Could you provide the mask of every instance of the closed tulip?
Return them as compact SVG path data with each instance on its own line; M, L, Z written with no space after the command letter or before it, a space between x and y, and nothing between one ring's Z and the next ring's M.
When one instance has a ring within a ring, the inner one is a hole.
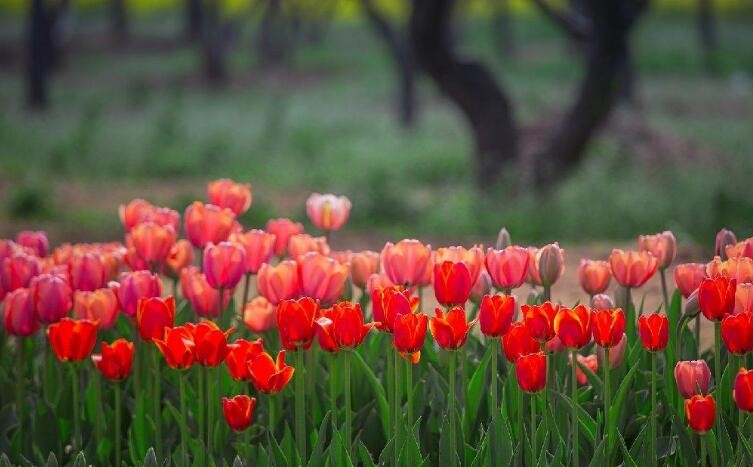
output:
M541 343L545 343L555 336L554 321L559 309L559 305L555 305L548 301L540 305L522 305L521 308L524 322L529 331L530 335L536 340Z
M307 234L303 233L291 236L289 240L287 250L289 258L294 259L298 259L299 257L311 252L315 252L325 256L330 255L330 248L326 238L322 236L318 237L314 237Z
M121 310L128 316L133 317L136 315L137 307L139 300L143 298L159 297L162 292L162 285L159 276L148 271L142 270L143 271L125 272L120 274L119 282L110 284L110 288L116 293Z
M137 328L142 339L146 341L151 341L155 339L160 339L164 337L165 329L173 326L175 315L175 300L171 295L164 299L157 297L139 299L138 303L136 316Z
M301 286L302 295L313 298L321 302L323 306L330 306L342 297L345 286L345 282L349 274L348 267L340 264L331 258L315 252L310 252L298 258L298 270Z
M722 257L722 259L727 259L726 252L727 246L737 244L737 239L733 231L723 228L717 233L715 240L715 255Z
M192 331L194 345L194 351L196 362L203 366L214 367L223 362L228 352L227 337L234 331L234 327L224 331L211 321L205 320L195 325L190 323L185 325Z
M445 313L439 309L435 309L435 316L430 319L429 326L432 335L440 347L446 350L455 350L463 346L467 339L468 333L475 324L476 320L467 323L464 309L460 307L454 307Z
M587 344L591 341L592 333L592 312L584 305L579 305L571 309L564 307L560 308L554 320L554 326L555 332L562 342L564 346L570 349L579 349Z
M239 339L227 345L228 350L224 362L229 373L232 379L236 381L244 381L250 378L248 370L248 362L252 359L264 352L263 344L263 340L260 338L254 341L248 341L243 339Z
M177 237L176 232L171 225L163 226L153 222L143 222L135 226L128 235L128 243L133 247L135 252L142 260L151 265L164 263L168 257Z
M467 249L460 246L450 246L452 247L439 248L436 250L435 263L441 263L447 261L451 261L456 263L461 262L465 263L470 274L472 284L475 284L484 268L485 260L485 255L481 247L477 246Z
M703 434L711 430L714 425L716 413L716 408L714 398L710 395L703 396L699 395L695 395L690 398L685 400L685 411L687 423L692 430L699 434Z
M257 278L257 288L260 294L268 300L272 305L277 305L280 301L297 298L300 294L300 280L298 274L298 266L296 262L291 260L285 260L274 266L267 264L263 264L259 271Z
M642 315L638 320L638 331L643 346L645 350L653 352L662 351L666 348L669 336L669 321L666 315L657 312L649 315Z
M373 326L373 323L364 323L363 313L359 304L353 304L346 301L335 304L328 313L324 314L316 320L317 328L317 332L320 342L323 340L333 342L336 350L345 349L352 349L357 347L362 343L366 336Z
M485 336L498 338L506 334L510 328L515 311L515 298L511 295L486 295L481 301L478 317L481 331Z
M245 273L250 274L256 274L264 263L268 263L274 253L275 236L264 231L255 229L244 233L235 233L230 235L230 241L239 245L244 249L245 255Z
M472 284L470 273L465 263L461 262L446 261L434 264L433 287L437 301L444 306L463 305L469 298Z
M154 339L154 343L163 355L167 364L171 368L180 370L190 368L193 364L195 360L195 345L193 333L189 327L185 326L180 326L171 328L165 328L164 337Z
M306 211L308 216L311 221L318 229L328 231L335 231L340 229L348 219L352 205L349 199L344 196L336 196L332 194L326 194L312 193L306 201Z
M111 381L120 381L124 380L131 374L134 352L134 344L120 337L110 344L102 342L101 352L91 356L92 361L102 375L107 379Z
M564 250L560 248L558 243L552 243L536 250L528 264L528 276L534 284L546 287L550 287L559 280L563 274L565 266L564 259Z
M734 313L737 314L745 312L753 312L753 284L749 283L741 283L737 285L735 295L735 304Z
M592 330L593 337L595 342L602 347L609 348L617 345L624 335L626 324L624 312L621 308L607 310L600 310L592 312L591 316Z
M748 413L753 412L753 371L746 370L745 368L740 368L735 378L733 389L733 398L739 409Z
M108 288L103 288L92 292L84 291L77 291L74 293L73 306L73 316L77 319L86 319L98 322L101 329L109 329L113 327L117 319L118 307L118 301L114 292Z
M58 359L63 362L84 360L90 355L96 343L97 335L97 324L89 320L75 320L68 318L64 318L59 321L50 325L47 330L47 334L52 348Z
M254 409L256 405L256 398L250 397L246 395L238 395L231 398L223 397L222 400L223 414L228 425L232 430L240 432L246 430L252 423Z
M596 374L599 368L598 359L597 355L593 354L588 356L583 356L579 354L576 356L577 362L589 369L592 373ZM578 365L576 368L576 376L577 382L579 386L583 386L588 384L588 378L585 372Z
M229 209L224 208L211 204L206 204L196 201L187 208L184 215L184 227L187 237L194 247L203 249L210 243L216 244L227 240L234 226L235 220L235 214Z
M546 342L544 350L545 352L550 354L557 353L564 351L566 348L562 343L562 342L556 334L553 338Z
M33 294L28 288L18 288L6 295L3 304L4 311L3 316L4 325L5 329L8 334L22 337L27 337L36 333L39 329L39 324L34 311Z
M393 323L393 347L400 353L403 358L408 359L414 364L418 363L420 359L420 352L424 345L428 322L428 317L422 313L407 313L396 317Z
M28 230L19 232L16 236L16 242L23 247L29 248L35 252L36 256L42 258L48 255L50 247L46 232L42 231L30 231Z
M243 312L243 322L251 331L258 334L266 332L275 327L276 323L276 307L270 303L267 299L262 296L258 296L245 305Z
M521 390L528 393L535 393L544 389L546 385L547 375L547 360L544 352L531 353L533 354L524 355L517 359L515 363L516 377Z
M478 279L472 287L469 299L472 303L476 304L480 304L484 296L488 295L492 290L492 284L491 277L488 273L484 267L479 275Z
M700 394L708 394L711 377L711 373L707 363L703 360L696 360L694 361L678 361L674 370L674 374L678 390L683 397L687 399L700 392Z
M540 345L536 340L532 338L528 330L523 322L517 322L512 324L508 331L502 338L503 350L508 361L514 363L520 356L538 352L540 351Z
M365 251L354 253L351 259L351 266L350 271L353 284L363 290L366 289L368 280L371 275L377 273L379 266L380 257L379 254L373 251L365 250Z
M528 269L529 255L525 248L517 246L509 246L502 250L489 249L486 255L485 265L494 285L499 289L508 290L520 287L525 281Z
M280 218L276 219L270 219L266 225L266 232L275 236L274 254L278 256L283 256L285 253L288 246L290 237L294 235L303 233L304 229L303 225L286 218Z
M214 205L224 208L230 209L236 215L240 215L247 211L250 207L252 202L252 190L250 184L246 184L236 183L229 179L218 179L208 183L207 193L209 202Z
M53 323L58 321L70 311L72 306L72 292L67 280L65 277L53 274L42 274L32 279L30 287L33 295L35 312L39 320L45 323Z
M592 310L599 310L610 309L615 308L615 304L613 299L609 295L603 294L595 294L591 299L591 303L590 303Z
M189 241L184 239L180 239L172 246L168 255L165 261L165 264L168 268L168 273L173 277L179 277L183 269L184 269L192 264L194 260L194 251Z
M84 253L74 255L71 259L70 265L71 275L71 285L74 290L93 291L105 287L108 277L108 272L100 256L93 253Z
M281 392L290 381L294 373L294 368L285 364L286 351L282 350L278 353L276 361L268 353L264 352L250 359L247 363L249 378L257 391L267 394L275 394Z
M239 245L229 242L222 242L216 245L211 243L206 246L203 255L203 261L204 273L210 286L216 289L223 289L230 290L234 289L244 274L245 268L245 252Z
M705 264L699 263L684 263L676 266L674 270L674 276L675 284L680 291L684 298L688 298L699 286L702 281L705 277L706 268Z
M315 320L319 313L319 303L310 297L306 297L296 300L283 300L278 304L277 315L277 326L282 345L288 350L296 350L300 347L307 349L311 346L315 333Z
M5 258L0 265L0 280L3 290L7 293L17 289L29 287L32 278L40 273L40 269L39 259L35 256L24 254L16 254L16 255Z
M385 273L394 284L408 286L421 286L426 285L431 281L432 263L432 253L431 246L423 244L417 240L407 239L394 244L388 242L381 251L382 268Z
M657 258L647 251L630 251L626 252L619 249L614 249L610 256L609 261L613 276L618 283L624 287L635 288L640 287L646 283L654 274L657 270L659 265Z
M119 206L119 217L127 233L136 225L143 222L149 211L150 211L156 208L150 203L142 199L133 199L127 204Z
M377 327L381 331L391 333L394 327L394 320L399 316L413 313L417 309L419 300L418 297L412 297L408 291L396 286L376 288L372 294L372 314Z
M753 313L748 312L744 312L736 315L728 315L724 317L721 323L721 334L722 340L730 353L737 355L744 355L753 350Z
M581 259L579 267L577 272L579 281L581 286L586 293L590 295L601 294L608 288L611 278L611 270L609 264L605 261L596 261L585 259Z
M730 314L734 311L735 303L735 296L737 281L733 278L721 276L714 279L704 279L701 283L698 289L698 300L701 311L706 318L712 321L721 321L726 315Z
M650 252L658 261L658 267L663 270L670 266L675 259L677 246L675 237L671 231L666 231L653 235L643 235L639 236L638 245L640 250Z

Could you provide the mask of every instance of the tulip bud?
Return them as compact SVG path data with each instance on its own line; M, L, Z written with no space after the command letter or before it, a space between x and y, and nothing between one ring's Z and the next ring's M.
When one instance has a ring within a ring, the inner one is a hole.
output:
M678 361L674 370L674 374L678 390L683 397L687 399L698 393L703 394L708 394L711 377L711 373L707 363L703 360L697 360L693 361Z
M502 250L507 247L512 245L511 237L508 231L505 227L502 227L498 234L495 247L498 250Z
M609 295L605 294L597 294L592 297L591 302L591 306L594 311L609 309L615 308L615 303L613 299ZM624 289L619 288L617 292L624 294Z
M47 237L46 232L42 231L22 231L17 234L16 241L19 245L32 249L38 257L42 258L48 255L49 249L49 243Z
M665 231L661 233L653 235L640 235L638 242L640 250L651 252L657 258L659 265L659 269L665 269L671 264L675 257L676 253L676 239L671 231Z
M750 413L753 412L753 371L749 371L741 367L734 381L733 398L740 410Z
M235 431L245 431L252 423L253 414L256 403L256 398L250 397L246 395L239 395L232 398L223 397L222 402L223 414L229 427Z
M696 316L700 313L700 305L698 299L698 291L696 290L689 296L685 304L684 309L684 314L690 318L694 318Z
M243 315L244 324L252 331L257 334L265 332L275 327L276 323L276 307L262 296L258 296L245 305Z
M479 305L484 296L490 293L492 285L490 276L484 268L479 275L476 281L471 290L470 298L471 302Z
M558 243L554 243L545 246L538 250L537 254L538 272L542 286L549 287L555 283L562 275L564 271L564 250L559 247Z
M732 231L725 228L722 228L716 235L715 247L715 251L716 255L721 257L725 261L727 258L726 250L728 245L733 245L737 243L737 239L735 235Z

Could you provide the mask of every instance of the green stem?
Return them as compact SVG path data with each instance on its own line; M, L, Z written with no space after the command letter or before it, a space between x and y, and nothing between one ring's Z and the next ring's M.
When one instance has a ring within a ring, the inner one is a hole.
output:
M656 414L657 406L656 396L657 388L657 353L652 351L651 356L651 418L650 422L651 426L650 447L651 465L655 467L657 464L656 442L657 436L657 412Z
M346 450L352 458L351 448L352 446L352 423L351 400L351 383L350 366L351 352L350 350L346 350L343 355L344 362L343 369L344 396L345 400L344 411L345 409L345 436Z
M80 412L81 408L80 403L80 396L79 394L80 390L76 363L70 363L71 382L73 395L73 405L72 409L73 414L74 436L72 444L73 450L75 452L81 448L81 429Z
M456 414L456 378L457 352L451 349L449 357L449 377L448 406L449 414L448 419L450 423L450 450L451 456L450 465L454 467L457 456L456 422L455 420Z
M240 306L242 312L243 308L248 301L248 297L250 286L250 282L251 274L246 272L244 280L243 294L242 296L243 300Z
M206 450L209 461L213 460L213 434L215 422L214 405L215 401L214 394L214 383L211 381L210 368L203 368L204 371L206 396L207 423L206 438Z
M705 440L703 435L699 435L699 440L701 455L701 463L702 467L706 467L707 463L707 458L706 451Z
M394 399L395 386L394 383L394 359L389 357L389 353L387 353L388 357L386 358L387 362L386 389L388 405L391 409L388 413L388 420L386 420L387 424L392 430L390 434L393 439L396 434L394 430L395 426L393 422L394 416ZM388 352L390 347L388 344Z
M99 374L95 374L93 378L95 398L96 402L95 425L95 439L97 446L104 438L104 423L102 417L104 411L102 401L101 381L101 377ZM98 453L94 453L97 454L97 459L99 459Z
M196 373L198 381L198 420L199 438L203 443L206 439L205 437L206 423L205 411L206 409L206 391L204 379L204 368L196 366ZM202 453L206 453L206 449L201 449ZM201 458L204 458L203 454Z
M337 400L337 389L339 362L339 353L332 353L329 380L329 384L331 415L331 420L334 427L338 427L337 418L338 413Z
M721 321L714 321L715 331L715 343L714 341L715 351L714 358L715 384L717 394L719 394L719 388L721 388L721 343ZM720 433L722 431L718 427L720 427L720 414L721 410L717 410L716 413L715 423L717 435L717 446L722 446ZM717 449L717 460L721 461L719 454L720 449Z
M401 378L401 372L400 357L398 352L394 349L393 356L394 380L394 413L393 420L395 432L395 439L394 460L396 467L398 464L398 459L400 450L402 446L402 393L401 389L403 382Z
M550 301L551 297L551 286L544 286L543 288L542 297L543 301Z
M156 346L152 349L153 361L154 390L153 399L153 413L156 435L155 433L155 438L156 453L159 459L162 455L162 434L161 411L161 374L160 370L161 362L159 356L160 353Z
M407 423L410 430L412 430L414 421L413 402L413 364L410 358L406 359L405 383L406 385L407 409Z
M522 467L523 463L523 456L525 440L525 432L523 420L524 403L523 392L521 388L517 385L517 400L518 412L517 410L518 421L517 426L519 431L518 448L517 450L518 454L518 460L517 465Z
M695 318L695 327L694 327L696 343L697 353L697 358L700 359L701 357L700 333L701 326L700 314L700 312ZM678 339L679 341L679 337L678 335Z
M22 450L25 451L25 441L27 437L24 430L24 420L26 413L24 405L24 386L26 370L25 369L25 353L23 337L17 337L16 358L16 413L18 421L18 431L21 435L20 438L22 445Z
M274 433L276 425L276 400L273 395L269 395L267 399L268 399L268 430L274 437Z
M300 464L305 465L307 460L306 449L307 445L305 425L305 364L304 351L303 347L299 347L296 351L295 397L295 428L296 440L300 458Z
M577 408L578 404L578 393L577 370L577 350L573 349L571 352L571 392L572 402L571 425L571 429L573 436L573 444L572 448L573 460L573 466L578 467L580 466L579 459L579 431L578 412Z
M666 271L663 267L660 271L661 286L662 288L664 303L664 310L668 314L670 305L667 285L666 278Z
M186 405L185 382L186 375L182 372L179 375L179 386L180 408L182 420L180 425L181 433L181 459L179 464L184 466L187 461L187 453L186 444L188 439L187 426L187 412Z
M500 342L500 338L492 338L490 342L489 349L491 353L490 360L490 415L489 420L490 426L491 444L490 442L492 459L498 459L497 438L494 419L498 414L499 408L497 398L497 385L498 357Z
M122 423L121 419L122 415L121 400L121 388L120 383L116 382L114 385L114 394L115 428L115 467L121 467L121 437Z
M221 325L221 327L225 328L224 311L224 288L219 286L218 293L218 303L217 307L218 309L217 320Z
M536 441L536 406L535 393L530 393L530 436L532 451L532 457L530 465L536 465L537 450Z
M611 401L610 364L610 348L605 346L604 351L604 417L605 423L604 432L604 436L607 440L607 447L613 442L609 438L610 416Z

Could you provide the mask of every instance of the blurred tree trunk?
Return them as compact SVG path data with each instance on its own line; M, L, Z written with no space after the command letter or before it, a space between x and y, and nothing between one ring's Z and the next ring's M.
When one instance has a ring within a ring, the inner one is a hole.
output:
M491 20L494 37L497 47L509 56L515 54L515 40L513 28L512 14L510 10L509 0L495 0L494 5L495 8L492 14Z
M372 0L362 0L362 5L367 18L375 33L384 43L394 63L398 80L397 106L399 121L404 128L411 128L415 125L416 111L416 97L415 72L412 53L407 35L396 26L391 25L387 19L381 14Z
M127 42L128 36L128 20L125 0L111 0L110 7L110 17L111 39L112 43L117 47L123 46Z
M699 40L703 52L705 68L709 71L716 71L716 63L715 54L717 46L717 32L713 6L713 0L698 0L698 5L697 16Z
M411 40L417 62L436 84L442 93L462 111L471 128L476 148L476 178L482 190L489 189L498 179L504 165L517 159L517 138L510 104L506 95L496 82L492 74L482 64L460 58L453 49L451 30L451 22L454 0L414 0L410 23Z
M186 36L190 42L198 40L202 37L202 19L203 15L202 0L185 0L186 28Z
M48 106L48 86L50 73L53 64L54 44L53 21L54 17L45 0L32 0L29 6L29 14L27 27L26 60L26 74L27 104L31 109L42 110Z
M263 67L273 67L284 63L288 57L288 43L291 33L283 15L281 0L266 0L266 7L263 11L256 42L256 50L259 64Z
M202 27L202 46L205 78L209 85L213 87L221 87L226 83L227 77L227 73L225 63L225 37L220 18L218 0L207 0L204 6L203 22Z

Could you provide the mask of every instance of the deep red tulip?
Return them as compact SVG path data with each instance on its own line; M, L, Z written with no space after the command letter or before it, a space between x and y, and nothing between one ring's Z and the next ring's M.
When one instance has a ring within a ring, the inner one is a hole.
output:
M459 262L446 261L434 264L433 285L434 290L437 301L444 306L463 305L468 299L473 285L468 267L464 262Z
M364 318L360 304L355 304L345 301L336 304L329 310L316 320L317 328L317 333L321 343L323 338L325 342L330 340L334 343L336 350L345 349L352 349L357 347L362 343L366 336L373 326L373 323L364 323Z
M502 339L503 349L506 359L510 362L515 363L520 356L538 352L540 351L540 344L534 339L530 335L528 330L523 322L519 321L512 324L507 333L503 335Z
M97 323L89 320L74 320L66 317L48 327L47 333L52 349L59 360L64 362L71 361L81 361L88 357L91 353L96 343L97 335Z
M196 201L187 207L184 216L184 227L187 237L194 247L203 249L210 243L218 243L226 241L230 234L234 226L235 220L235 214L230 209L224 208L211 204L206 204Z
M393 322L393 346L404 358L409 359L414 364L418 363L420 359L420 352L424 344L428 322L428 317L422 313L409 313L396 316Z
M20 288L29 287L31 281L33 277L39 274L40 269L39 259L35 256L24 254L16 254L16 255L5 258L0 265L0 280L3 290L7 293Z
M326 194L312 193L306 201L306 211L309 218L314 226L321 230L330 231L335 231L340 229L345 223L349 216L351 208L351 202L346 196L336 196L332 194Z
M572 349L579 349L587 344L591 341L592 331L591 327L592 313L585 305L579 305L571 309L565 307L561 307L554 321L555 332L562 342L565 347Z
M745 312L735 315L728 315L724 317L721 323L721 336L724 343L730 353L737 355L744 355L753 350L753 313L749 312Z
M114 292L108 288L104 288L92 292L84 291L77 291L74 293L73 310L73 316L77 319L87 319L98 322L101 329L109 329L113 327L117 319L118 307L118 301Z
M245 252L243 248L237 244L229 242L222 242L218 244L209 243L204 250L203 257L203 265L204 271L208 284L216 289L225 289L230 290L234 289L242 277L245 271Z
M730 314L734 311L735 303L735 295L737 283L736 279L723 276L720 276L714 279L707 278L702 281L698 289L698 300L701 311L706 318L712 321L721 321L726 315Z
M624 287L636 288L642 286L651 278L658 268L659 264L658 259L649 252L645 251L630 251L626 252L619 249L614 249L609 257L609 261L613 276L618 283Z
M445 313L439 309L435 309L435 317L430 319L429 326L432 335L440 347L447 350L454 350L463 346L467 339L468 333L475 324L476 320L467 323L464 309L460 307L454 307Z
M50 247L46 232L42 231L21 231L16 236L16 242L23 247L32 249L38 257L42 258L48 255Z
M547 360L544 352L538 352L519 357L515 363L516 375L519 386L524 392L531 393L535 393L544 389L547 379Z
M274 253L275 236L262 230L251 230L244 233L233 233L230 237L230 241L239 245L244 249L245 255L245 263L244 268L246 274L256 274L264 263L268 263Z
M268 394L280 393L290 381L294 372L294 368L285 364L285 359L286 351L281 349L275 361L268 353L263 352L252 358L247 363L249 377L256 390Z
M33 297L30 290L26 288L18 288L6 295L3 306L4 310L3 316L5 329L8 334L23 337L31 336L39 330L39 324L34 311Z
M733 390L733 398L740 410L747 412L753 412L753 371L746 370L745 368L740 368L735 378Z
M707 363L703 360L697 360L693 361L678 361L674 370L674 374L678 390L683 397L687 399L699 392L704 395L708 393L711 377L711 373Z
M134 351L134 344L122 338L118 338L112 344L102 343L101 352L91 356L93 362L102 375L109 380L114 381L121 381L127 378L131 374Z
M71 289L66 278L62 276L51 274L42 274L32 279L30 287L33 296L35 311L38 319L45 323L53 323L58 321L70 311L73 305Z
M648 315L642 315L638 320L638 330L644 349L652 352L661 351L665 349L667 345L669 336L669 320L665 314L655 313Z
M269 219L266 225L266 231L271 234L275 235L275 239L274 254L278 256L284 255L288 246L290 237L294 235L303 233L304 229L303 225L286 218L279 218L277 219Z
M531 336L540 343L544 343L550 340L555 336L554 321L560 307L548 301L540 305L522 305L521 309L524 322Z
M180 370L190 368L193 364L195 360L195 346L194 337L190 327L184 326L169 328L165 328L164 338L160 339L154 339L155 344L164 356L165 360L169 367Z
M234 327L224 331L217 326L213 321L204 320L197 324L186 323L186 326L191 330L194 342L194 352L196 362L204 366L213 367L218 365L223 362L228 352L227 337L234 331Z
M321 302L323 306L330 306L342 297L349 272L348 266L340 264L336 260L315 252L310 252L298 257L298 273L300 281L302 295L312 298Z
M421 286L430 284L432 269L432 251L430 246L413 239L400 240L397 244L387 243L381 251L382 268L385 273L394 284L408 286Z
M592 295L603 293L608 288L611 278L611 270L608 262L604 261L596 261L585 259L581 259L577 273L580 284L583 289L587 294Z
M665 269L671 265L676 255L677 246L675 237L671 231L665 231L654 235L643 235L639 236L638 245L640 250L651 252L657 259L659 269Z
M308 349L312 344L315 333L315 320L319 313L319 303L310 297L306 297L296 300L283 300L278 304L277 315L277 325L282 345L289 350L295 350L301 347Z
M168 274L174 278L179 276L183 269L191 265L194 260L194 250L190 242L184 239L179 239L172 247L165 261L165 264L168 268Z
M170 252L176 241L177 235L175 231L171 225L163 226L153 222L143 222L135 226L128 235L127 243L132 246L136 254L140 258L145 262L151 265L156 264L163 264L169 256Z
M224 361L229 374L236 381L244 381L250 378L248 370L248 362L252 359L264 352L263 344L263 340L260 338L254 341L248 341L243 339L239 339L227 345L228 350Z
M285 260L274 266L267 264L262 265L257 276L257 289L261 295L274 305L277 305L280 301L297 298L300 294L300 280L298 274L298 266L296 262L291 260Z
M130 272L123 272L119 278L119 282L110 284L110 286L117 295L119 304L122 311L127 315L133 317L136 315L137 307L139 300L143 298L160 297L162 290L162 285L159 276L148 271L144 270Z
M435 263L441 263L446 261L459 262L464 262L469 271L471 279L471 283L475 284L478 280L481 273L485 268L485 255L481 247L477 245L469 249L459 246L444 247L436 249Z
M270 303L267 299L262 296L258 296L245 305L243 312L243 322L251 331L258 334L269 331L276 326L276 306Z
M500 337L507 333L511 325L515 309L515 297L511 295L503 295L485 295L481 301L478 314L480 327L481 332L486 336L493 337Z
M376 288L372 294L372 308L373 318L379 330L385 332L392 332L394 320L398 316L411 313L417 310L419 300L418 297L411 297L408 291L396 286L381 288Z
M592 312L591 316L592 330L594 341L602 347L607 348L615 346L620 342L625 332L626 323L624 313L621 308L607 310L600 310Z
M233 431L244 431L251 425L253 416L254 409L256 405L256 398L250 397L246 395L238 395L231 398L222 397L223 414L228 425Z
M684 298L688 298L699 286L705 277L706 271L706 265L701 263L684 263L676 266L674 270L674 278L675 284L680 291Z
M142 339L146 341L151 341L155 339L160 339L164 337L165 329L173 326L175 315L175 300L171 295L164 299L157 297L145 298L141 298L138 303L136 317L137 326Z
M528 269L530 258L528 252L525 248L518 246L509 246L502 250L489 249L486 255L485 264L487 270L491 277L492 281L497 288L502 290L513 289L521 286L525 281Z
M685 400L685 409L686 419L690 428L698 434L703 434L711 430L714 425L716 413L716 408L713 396L709 395L703 396L699 395L695 395L690 398Z
M237 183L229 179L218 179L208 183L207 193L209 202L214 205L224 208L230 209L236 215L242 214L250 208L252 201L252 190L250 184L245 184Z

